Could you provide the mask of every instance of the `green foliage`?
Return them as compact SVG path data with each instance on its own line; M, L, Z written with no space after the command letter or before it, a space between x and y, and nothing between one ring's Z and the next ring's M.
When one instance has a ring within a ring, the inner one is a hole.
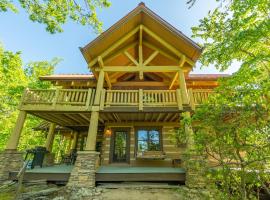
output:
M270 88L270 74L266 77L264 71L242 67L239 71L231 77L221 81L221 86L217 88L216 93L209 101L196 111L193 119L200 122L196 136L196 147L200 150L206 152L211 159L215 161L215 164L221 168L218 173L212 174L216 181L220 182L222 187L228 196L236 196L244 199L252 197L255 188L260 186L266 188L264 183L270 180L269 174L263 173L270 168L270 146L269 142L270 134L270 106L269 102L270 98L269 94Z
M232 63L234 61L238 61L247 66L252 67L259 65L269 66L270 56L270 22L269 13L270 5L268 0L247 0L249 1L235 0L229 1L219 0L221 3L220 7L216 8L213 12L209 12L208 16L202 19L198 27L193 27L192 29L195 37L200 37L205 42L203 43L204 49L203 55L201 58L202 65L214 64L217 69L224 70L228 68Z
M107 0L87 0L83 1L71 0L57 0L59 1L51 0L19 0L20 6L29 14L29 18L31 21L41 23L46 25L46 30L51 33L63 32L62 25L66 23L68 19L70 19L82 25L87 25L92 27L97 32L101 32L102 23L98 19L96 10L99 8L105 8L110 6L110 2ZM9 10L15 12L18 10L12 0L0 0L0 11L5 12Z
M191 121L190 117L185 116L187 115L182 114L182 119L180 123L180 127L176 129L171 130L170 132L172 132L169 136L170 141L178 147L183 146L181 145L186 145L188 141L187 142L188 138L186 131L185 130L185 125L191 125Z
M48 88L52 86L48 83L44 83L39 80L38 77L44 75L52 74L55 66L59 61L59 59L54 59L49 62L45 61L28 63L25 69L22 66L22 61L20 57L20 52L14 53L9 51L5 51L1 45L0 47L0 102L1 100L0 109L0 150L4 149L7 141L11 132L14 127L18 114L17 106L18 106L23 91L26 87L37 88ZM23 149L45 143L43 141L44 137L43 133L39 132L35 132L31 129L36 126L40 123L40 119L30 115L28 115L24 128L20 142L20 149Z
M270 5L268 0L255 0L249 1L236 0L228 1L220 0L220 6L212 12L209 12L208 16L201 20L199 26L193 28L194 37L200 37L203 41L204 51L200 61L205 65L214 64L218 70L227 70L234 60L240 63L240 70L229 78L224 79L220 81L220 87L216 89L216 94L205 104L197 110L194 117L200 124L195 135L195 140L197 149L206 153L212 158L219 167L219 171L212 171L211 175L215 182L219 182L222 191L231 199L249 199L256 198L255 189L259 187L263 188L270 194L269 188L264 183L269 182L269 173L264 173L270 166L270 146L269 142L270 134L270 40L270 26L269 11Z

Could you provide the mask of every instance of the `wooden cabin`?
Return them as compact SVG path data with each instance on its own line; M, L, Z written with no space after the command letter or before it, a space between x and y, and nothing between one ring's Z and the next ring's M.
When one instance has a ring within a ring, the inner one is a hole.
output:
M27 114L39 117L50 123L46 144L47 151L51 151L56 125L67 128L72 131L74 141L71 147L78 150L78 155L75 165L69 167L65 174L56 171L54 175L47 174L45 178L49 180L57 177L59 181L69 180L69 184L84 186L94 186L96 181L185 181L185 172L182 160L182 155L185 151L186 145L176 145L171 138L179 126L182 112L192 116L198 106L207 100L212 91L218 84L217 79L225 75L207 74L191 74L192 70L202 51L201 47L152 11L143 4L139 4L138 6L115 24L92 41L80 49L89 67L90 74L53 75L40 77L42 81L49 81L54 84L56 89L43 90L25 89L19 108L20 112L16 126L7 145L7 150L16 150L24 120ZM35 176L29 172L26 176L34 178L42 173L36 172Z

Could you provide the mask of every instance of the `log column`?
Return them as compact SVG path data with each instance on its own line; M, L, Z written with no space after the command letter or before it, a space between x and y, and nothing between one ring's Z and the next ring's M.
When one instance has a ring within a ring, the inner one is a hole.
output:
M12 133L7 144L6 149L7 150L17 150L18 145L20 136L22 131L23 127L27 114L25 111L21 111L20 110L19 115L16 122L15 128L14 128Z
M99 109L100 102L101 90L103 89L104 79L104 72L101 67L101 69L99 75L97 84L95 97L94 102L92 109L87 139L85 151L79 151L78 154L76 161L71 173L67 186L72 188L74 187L79 188L83 187L90 188L95 187L95 174L97 166L97 161L99 157L99 153L95 151L96 147L96 140L98 128Z
M46 166L50 166L54 165L55 155L56 154L52 153L53 141L54 141L55 131L56 124L55 123L51 123L49 129L48 134L47 136L45 145L46 149L49 152L45 155L43 165Z
M77 145L78 137L78 133L79 132L75 131L73 137L72 145L71 149L73 150L76 149Z
M101 92L103 88L104 80L104 72L102 69L99 74L96 90L96 93L94 101L93 110L91 114L90 122L89 126L87 139L86 146L85 150L90 151L95 151L96 147L96 140L98 127L99 109Z
M181 93L183 104L189 104L188 95L186 83L185 78L185 76L183 71L180 67L180 70L178 72L179 85Z
M23 160L22 153L17 151L17 149L19 142L20 137L23 127L27 114L25 111L20 111L14 128L8 141L5 151L0 154L0 162L1 160L0 169L0 182L7 180L8 178L9 171L17 171L21 168L23 164Z
M55 134L55 129L56 125L55 123L51 123L50 125L48 134L46 140L45 146L47 151L51 152L52 150L53 142Z

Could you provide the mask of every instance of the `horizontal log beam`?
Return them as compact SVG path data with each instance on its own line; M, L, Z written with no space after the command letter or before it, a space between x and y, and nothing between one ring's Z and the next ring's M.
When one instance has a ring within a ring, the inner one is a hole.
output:
M141 72L139 71L146 72L175 72L179 71L179 66L141 66L143 67L135 66L104 66L103 68L104 72ZM96 71L100 71L99 67L98 69L97 67Z

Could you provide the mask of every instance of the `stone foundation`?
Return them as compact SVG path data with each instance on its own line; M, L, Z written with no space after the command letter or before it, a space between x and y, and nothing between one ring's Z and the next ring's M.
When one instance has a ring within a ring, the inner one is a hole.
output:
M53 166L54 164L55 154L53 153L49 153L45 154L45 155L43 163L43 166L46 167Z
M97 167L97 162L99 155L99 153L94 151L79 151L78 154L74 167L72 170L67 186L69 188L91 188L95 187L95 174Z
M20 169L23 165L23 153L15 150L5 150L5 151L0 153L0 163L1 161L0 168L0 182L4 181L8 179L9 173L11 171L19 171Z

